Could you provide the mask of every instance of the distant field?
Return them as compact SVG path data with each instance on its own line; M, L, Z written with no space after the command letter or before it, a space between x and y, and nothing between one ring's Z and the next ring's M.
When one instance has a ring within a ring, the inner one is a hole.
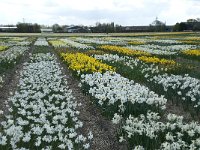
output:
M47 148L52 149L117 149L121 146L125 149L153 150L156 149L200 149L200 47L200 33L190 32L165 32L161 33L111 33L107 34L99 33L58 33L46 34L40 33L36 34L22 33L0 33L0 118L2 123L0 133L0 149L14 149L18 148L37 149Z
M200 34L200 33L188 32L155 32L157 33L153 32L146 32L148 33L142 32L144 33L107 33L109 34L103 33L0 33L0 36L62 36L60 37L65 36L138 36L149 35L147 36L152 35L187 35Z

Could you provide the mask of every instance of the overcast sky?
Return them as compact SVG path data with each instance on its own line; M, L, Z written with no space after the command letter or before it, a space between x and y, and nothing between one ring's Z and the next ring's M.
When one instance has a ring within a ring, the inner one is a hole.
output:
M15 24L18 22L23 22L23 17L26 22L33 23L37 23L41 24L50 25L57 23L62 25L66 24L69 25L74 24L91 25L95 25L96 22L114 22L121 25L149 25L157 16L159 20L165 22L169 25L173 25L177 22L185 21L190 18L200 18L200 0L0 0L0 24Z

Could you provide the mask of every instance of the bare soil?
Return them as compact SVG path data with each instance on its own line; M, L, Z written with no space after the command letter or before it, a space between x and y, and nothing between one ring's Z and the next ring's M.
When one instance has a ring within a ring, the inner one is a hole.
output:
M176 63L177 62L183 65L187 66L191 66L192 68L192 73L190 73L190 76L192 76L196 78L200 79L200 61L192 59L182 58L184 57L177 57L176 59Z
M169 113L175 114L179 116L183 116L184 117L184 121L188 122L197 121L195 122L200 122L200 116L198 115L194 112L191 113L192 110L193 109L192 106L187 106L191 108L188 109L191 109L191 111L185 110L184 109L182 105L180 104L181 105L176 105L171 102L173 101L168 100L167 104L166 105L166 109L164 113L164 117L166 120L166 118Z

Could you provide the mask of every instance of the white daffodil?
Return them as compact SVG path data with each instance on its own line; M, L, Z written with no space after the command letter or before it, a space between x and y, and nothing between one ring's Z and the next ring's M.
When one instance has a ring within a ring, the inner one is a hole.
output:
M79 49L84 49L85 50L90 49L94 49L94 47L86 45L87 44L82 44L74 41L68 38L65 38L60 40L64 42L71 47Z
M35 42L34 45L39 46L48 46L48 43L45 38L40 38L42 37L38 38Z

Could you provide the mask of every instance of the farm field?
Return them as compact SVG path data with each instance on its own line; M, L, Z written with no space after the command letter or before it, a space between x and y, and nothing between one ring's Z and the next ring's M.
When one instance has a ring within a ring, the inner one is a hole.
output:
M64 149L121 150L153 150L157 149L174 150L190 149L191 150L200 149L200 33L188 32L173 33L136 33L114 34L8 34L0 34L0 139L0 149L4 150L13 149L17 149L24 150L29 149L33 150L38 149Z

